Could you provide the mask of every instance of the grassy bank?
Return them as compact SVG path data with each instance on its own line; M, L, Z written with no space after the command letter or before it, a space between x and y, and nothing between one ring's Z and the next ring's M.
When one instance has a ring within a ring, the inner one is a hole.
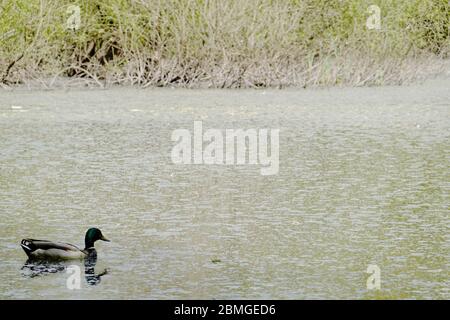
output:
M13 84L30 81L40 81L45 86L51 86L58 77L77 79L96 85L120 84L150 86L217 87L273 87L294 86L402 84L439 72L442 63L449 59L450 47L449 26L450 14L447 0L245 0L146 0L105 0L0 0L0 83ZM371 14L367 9L375 3L381 10L381 29L368 29L365 23ZM72 4L80 7L80 23L78 28L68 29L67 21L74 12L69 8Z

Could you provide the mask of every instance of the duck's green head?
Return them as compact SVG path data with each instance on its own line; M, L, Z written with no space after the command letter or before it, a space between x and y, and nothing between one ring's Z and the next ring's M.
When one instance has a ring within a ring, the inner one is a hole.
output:
M100 240L107 241L107 242L111 241L109 240L103 236L102 232L97 228L91 228L87 230L85 237L85 247L86 249L91 248L95 247L94 246L95 241Z

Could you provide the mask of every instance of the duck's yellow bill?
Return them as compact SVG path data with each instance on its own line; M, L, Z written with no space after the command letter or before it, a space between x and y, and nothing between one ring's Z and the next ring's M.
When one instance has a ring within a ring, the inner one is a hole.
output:
M107 242L109 242L111 241L102 235L100 239Z

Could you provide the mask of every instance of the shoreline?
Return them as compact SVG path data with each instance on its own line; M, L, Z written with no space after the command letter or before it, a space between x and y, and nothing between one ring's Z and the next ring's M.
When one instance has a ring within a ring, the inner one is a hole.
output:
M426 80L420 83L398 86L345 87L295 88L275 89L271 88L249 89L200 89L178 88L143 88L128 86L119 86L106 88L92 87L64 87L48 89L31 89L24 87L17 87L6 89L0 89L1 104L0 109L16 106L34 106L38 100L38 105L45 105L61 107L61 101L71 101L70 105L74 107L78 104L94 108L99 105L113 105L120 101L124 101L123 108L149 108L155 107L155 101L162 101L169 106L185 106L191 108L205 105L205 101L211 101L208 107L216 107L220 108L246 106L257 106L259 101L263 99L265 104L275 105L288 108L292 107L292 101L296 101L296 105L311 105L319 107L339 105L354 105L370 107L376 105L400 105L407 104L414 105L433 104L439 106L450 106L450 74Z
M433 58L431 63L426 64L424 69L420 70L416 70L398 71L399 76L410 73L409 78L403 82L397 83L397 81L377 84L373 84L367 83L362 85L346 83L330 85L331 84L316 84L308 85L296 83L261 86L217 87L208 82L200 82L189 85L183 83L177 84L169 84L164 86L145 84L135 84L125 83L121 84L106 81L80 77L51 77L32 79L24 79L23 83L15 84L8 84L0 83L0 91L19 90L48 90L71 89L108 89L125 88L148 89L164 88L173 89L184 89L201 90L205 89L212 90L232 89L243 90L249 89L262 90L291 90L314 89L345 88L358 88L385 87L390 86L399 87L419 85L438 79L450 79L450 59L445 59Z

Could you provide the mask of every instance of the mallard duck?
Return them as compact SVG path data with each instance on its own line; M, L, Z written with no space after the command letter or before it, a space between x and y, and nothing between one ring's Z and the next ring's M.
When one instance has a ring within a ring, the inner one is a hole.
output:
M94 246L95 241L100 240L109 242L110 240L106 239L98 228L91 228L87 230L85 237L85 248L82 250L74 245L66 243L54 242L46 240L24 239L21 242L21 246L29 258L38 259L81 259L96 253Z

